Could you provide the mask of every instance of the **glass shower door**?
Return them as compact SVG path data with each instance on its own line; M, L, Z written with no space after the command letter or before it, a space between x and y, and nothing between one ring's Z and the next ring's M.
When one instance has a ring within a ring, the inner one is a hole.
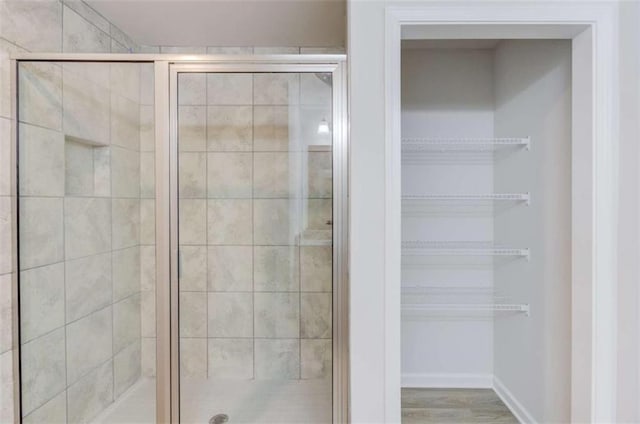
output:
M156 341L155 310L155 195L154 76L152 63L20 61L18 65L18 214L21 408L20 417L24 423L155 423L155 363Z
M235 423L327 423L332 421L333 321L333 184L332 73L240 72L178 72L177 77L177 128L179 287L180 422L208 422L213 417Z

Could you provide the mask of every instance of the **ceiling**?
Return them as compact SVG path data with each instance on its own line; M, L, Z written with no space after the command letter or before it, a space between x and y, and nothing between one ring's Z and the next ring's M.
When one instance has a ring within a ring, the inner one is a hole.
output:
M346 0L86 0L90 5L131 37L136 42L143 45L184 46L298 46L339 47L345 45L346 22Z

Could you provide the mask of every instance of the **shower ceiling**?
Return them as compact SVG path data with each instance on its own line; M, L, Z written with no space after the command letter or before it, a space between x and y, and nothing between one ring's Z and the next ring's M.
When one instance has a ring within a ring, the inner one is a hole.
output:
M345 45L346 19L346 0L340 0L86 0L90 5L132 37L137 42L144 45L189 46L324 46L333 47Z

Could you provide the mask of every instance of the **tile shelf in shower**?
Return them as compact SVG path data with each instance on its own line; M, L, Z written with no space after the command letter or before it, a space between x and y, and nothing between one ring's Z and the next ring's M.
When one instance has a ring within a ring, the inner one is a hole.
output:
M67 142L71 142L80 144L85 145L91 147L108 147L109 145L108 143L82 138L70 135L65 135L65 141Z

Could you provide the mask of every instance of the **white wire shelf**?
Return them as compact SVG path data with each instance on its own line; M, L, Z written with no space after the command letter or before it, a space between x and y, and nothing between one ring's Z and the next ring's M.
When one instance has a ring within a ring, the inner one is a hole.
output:
M401 200L414 201L442 201L446 202L457 201L506 201L523 202L529 205L530 201L530 193L494 193L492 194L415 194L403 195Z
M405 256L499 256L508 256L521 257L529 259L529 248L510 248L494 246L485 242L465 242L403 241L402 244L402 255Z
M466 151L470 150L489 151L505 147L522 147L529 151L530 145L530 137L519 137L515 138L402 138L402 152L430 151L437 150L443 151L454 150Z
M459 293L475 295L486 295L495 293L495 288L488 286L452 286L447 284L431 285L403 284L401 287L401 294L423 294L427 295L434 294L443 294L447 295Z
M510 312L523 313L528 317L530 313L530 304L497 304L493 303L487 304L478 304L438 303L405 303L401 305L403 311L412 312L474 312Z

